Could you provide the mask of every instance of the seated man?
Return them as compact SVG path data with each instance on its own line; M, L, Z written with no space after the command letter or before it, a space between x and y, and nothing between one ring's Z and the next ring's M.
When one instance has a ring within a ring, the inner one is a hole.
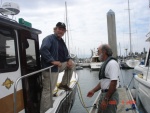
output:
M52 88L51 90L53 91L57 83L57 81L59 73L60 72L64 71L64 75L63 76L62 81L59 86L58 88L63 89L67 91L70 91L71 89L69 86L70 81L72 76L73 70L75 66L74 62L72 61L65 43L64 44L64 39L63 41L62 37L66 31L66 27L64 23L60 22L59 21L56 25L56 26L54 29L54 34L49 35L43 39L42 44L40 49L41 57L42 68L45 68L54 65L51 70L52 71L51 76L49 72L49 70L42 73L43 75L43 88L41 100L41 105L40 112L43 113L47 111L52 103L50 103L50 82L49 75L52 79Z

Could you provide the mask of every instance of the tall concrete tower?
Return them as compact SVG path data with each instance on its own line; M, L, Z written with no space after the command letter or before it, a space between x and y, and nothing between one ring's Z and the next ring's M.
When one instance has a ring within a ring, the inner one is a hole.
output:
M108 36L108 42L110 46L112 49L113 53L113 57L115 57L116 59L117 55L117 48L116 33L116 28L115 17L115 13L111 10L109 10L107 14L107 22Z

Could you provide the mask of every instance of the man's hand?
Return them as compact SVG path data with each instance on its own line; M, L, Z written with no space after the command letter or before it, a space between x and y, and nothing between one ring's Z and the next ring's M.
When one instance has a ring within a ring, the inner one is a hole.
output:
M91 97L95 94L94 93L101 89L100 83L99 83L94 87L96 88L94 88L88 92L87 97Z
M101 110L105 110L107 107L109 102L105 100L102 100L101 104L100 105Z
M62 65L60 61L55 61L51 62L51 63L56 66L61 67Z
M67 62L67 66L68 68L72 68L73 64L73 62L70 58Z
M92 90L88 92L87 97L92 97L93 96L95 92Z

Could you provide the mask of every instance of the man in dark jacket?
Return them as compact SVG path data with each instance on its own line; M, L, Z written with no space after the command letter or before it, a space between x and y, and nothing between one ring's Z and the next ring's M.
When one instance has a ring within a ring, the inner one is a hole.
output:
M52 80L52 91L53 91L57 83L57 81L59 73L60 72L64 71L64 75L63 76L62 81L58 87L59 89L63 89L67 91L69 91L72 89L67 85L69 85L75 65L73 61L72 61L65 43L64 44L64 40L62 38L66 31L66 27L64 23L60 22L59 21L56 25L56 26L54 29L54 34L49 35L43 39L42 44L40 50L41 58L42 68L45 68L54 65L51 70L51 75L48 74L50 74L49 71L45 71L42 73L43 77L43 89L41 101L41 108L40 112L43 113L47 111L50 106L49 102L50 100L50 93L49 95L50 89L50 85L49 76L51 76Z

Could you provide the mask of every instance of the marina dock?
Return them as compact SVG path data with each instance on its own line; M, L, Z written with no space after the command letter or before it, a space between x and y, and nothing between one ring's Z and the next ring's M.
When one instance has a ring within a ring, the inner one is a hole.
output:
M85 67L90 67L90 63L78 63L75 65Z

